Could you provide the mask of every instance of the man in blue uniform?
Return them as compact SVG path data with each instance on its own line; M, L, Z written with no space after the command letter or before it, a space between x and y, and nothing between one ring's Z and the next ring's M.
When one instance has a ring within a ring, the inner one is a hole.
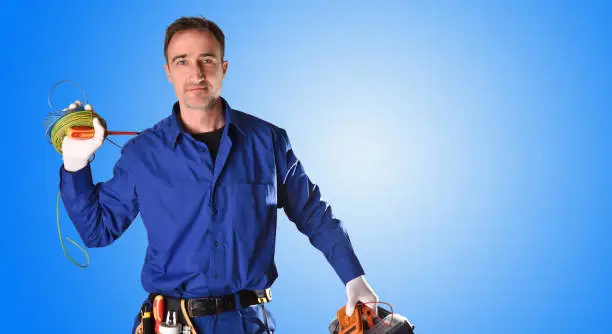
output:
M105 129L94 119L95 137L89 140L63 139L63 164L60 170L61 195L68 214L87 247L103 247L115 242L140 213L147 232L148 244L141 277L143 288L151 294L144 304L150 306L155 296L164 295L166 309L178 309L177 317L191 327L191 333L270 333L275 331L276 323L264 304L270 301L270 287L278 276L274 261L277 208L283 208L287 216L326 258L346 287L348 315L352 313L357 302L377 302L378 298L365 279L363 270L341 221L333 216L330 206L321 199L320 189L310 180L292 149L287 133L281 128L249 114L233 109L221 95L222 82L228 69L228 62L224 58L225 42L223 33L215 23L200 17L182 17L167 28L164 50L166 75L173 85L178 101L173 105L169 116L130 140L123 148L110 180L94 184L89 159L104 141ZM142 331L140 312L132 331Z

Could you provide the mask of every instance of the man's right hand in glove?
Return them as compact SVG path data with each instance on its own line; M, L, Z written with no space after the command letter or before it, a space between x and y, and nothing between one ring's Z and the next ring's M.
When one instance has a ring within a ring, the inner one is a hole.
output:
M93 125L95 132L94 137L87 139L75 139L65 136L62 141L62 156L64 164L64 169L69 172L75 172L87 166L91 157L104 141L105 129L100 123L99 119L95 117L93 120ZM81 107L81 102L77 100L69 106L68 110L75 110ZM92 111L93 109L91 105L87 104L83 108L88 111Z

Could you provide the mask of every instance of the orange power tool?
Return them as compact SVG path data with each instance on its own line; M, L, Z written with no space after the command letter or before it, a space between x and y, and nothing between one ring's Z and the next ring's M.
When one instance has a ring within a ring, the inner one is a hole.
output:
M362 303L358 303L355 308L354 313L350 316L346 316L345 310L346 306L337 311L336 318L330 323L329 330L329 334L414 334L414 326L404 317L397 314L393 314L386 310L380 307L377 308L378 316L375 313L373 309Z
M367 322L368 328L374 327L374 313L372 309L360 303L356 306L353 315L347 316L345 311L346 305L337 311L337 318L339 327L338 330L338 334L364 334L364 322Z

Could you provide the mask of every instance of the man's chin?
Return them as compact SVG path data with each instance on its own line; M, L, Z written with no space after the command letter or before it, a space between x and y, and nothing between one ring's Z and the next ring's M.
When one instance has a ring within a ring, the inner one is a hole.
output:
M188 108L200 110L206 110L211 108L216 104L217 100L217 98L211 97L207 97L209 98L199 99L186 99L185 104Z

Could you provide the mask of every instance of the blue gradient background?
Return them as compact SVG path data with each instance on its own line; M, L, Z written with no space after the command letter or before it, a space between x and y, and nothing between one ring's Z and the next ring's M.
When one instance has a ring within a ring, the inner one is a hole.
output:
M51 85L61 79L73 79L88 91L89 100L115 130L141 130L167 116L176 97L162 70L164 29L180 15L204 15L217 22L227 34L227 57L230 63L223 94L233 106L286 128L299 158L347 228L371 284L382 299L416 324L418 333L611 333L611 167L612 7L609 2L451 2L384 1L358 2L274 2L176 1L164 3L106 1L2 3L2 82L4 129L3 179L2 300L0 310L4 320L31 332L94 333L127 333L144 295L139 282L147 239L140 219L111 247L88 250L93 262L85 271L68 262L61 251L55 223L55 202L61 158L42 136L42 120L48 111L46 96ZM344 287L322 257L280 212L276 262L280 272L271 306L282 333L326 333L328 323L345 301ZM95 181L108 180L120 150L108 143L99 150L93 167ZM68 85L57 93L57 104L62 107L79 94ZM61 206L64 236L78 237ZM70 247L71 254L83 261L77 249Z

